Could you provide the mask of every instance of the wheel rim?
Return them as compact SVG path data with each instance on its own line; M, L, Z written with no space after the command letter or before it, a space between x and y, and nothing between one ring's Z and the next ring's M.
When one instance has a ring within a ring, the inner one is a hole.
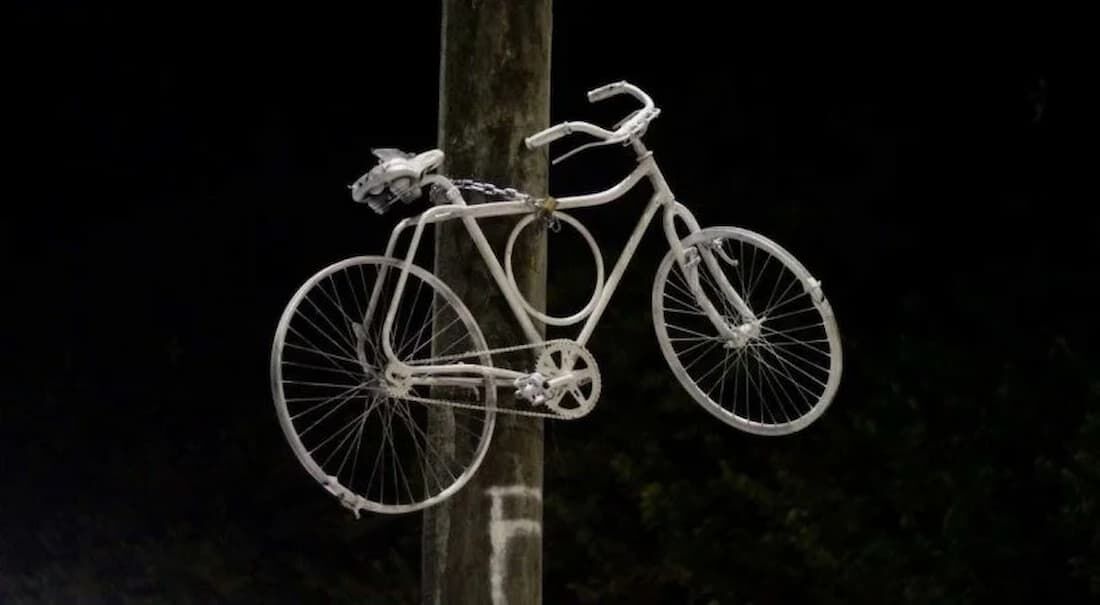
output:
M819 288L815 293L813 278L801 263L770 239L746 230L730 227L716 227L689 236L681 243L685 248L706 246L714 241L722 241L722 253L713 255L733 289L741 295L759 321L757 334L733 341L721 337L693 296L686 277L670 251L659 268L652 301L654 322L661 348L674 374L692 397L714 416L741 430L762 435L788 434L803 429L822 415L835 396L843 363L837 326L830 306ZM720 283L703 262L696 265L701 289L730 326L744 328L746 334L753 334L753 327L723 292Z
M452 495L472 477L487 450L494 423L495 389L447 389L446 398L479 405L481 409L462 409L430 405L411 400L407 396L438 397L440 389L415 384L404 394L387 387L380 333L401 269L400 260L378 257L355 257L334 264L313 275L294 296L284 311L276 332L271 361L272 388L280 423L296 456L310 474L352 508L385 513L405 513L433 505ZM413 265L393 324L392 345L399 358L409 363L435 356L472 352L460 361L490 365L484 339L471 314L448 287L427 271ZM371 294L379 281L382 285L372 307Z

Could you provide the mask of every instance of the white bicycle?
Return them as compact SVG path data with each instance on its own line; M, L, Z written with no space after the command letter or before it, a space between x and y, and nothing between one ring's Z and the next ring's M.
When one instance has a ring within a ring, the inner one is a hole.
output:
M452 180L436 172L444 157L438 149L414 155L391 149L375 150L380 163L351 186L353 199L383 213L399 200L409 204L428 190L434 206L395 225L383 256L356 256L332 264L309 278L289 301L275 333L270 369L273 394L280 423L297 457L311 475L353 512L404 513L435 505L460 489L474 475L488 448L498 412L570 420L586 416L600 399L601 381L596 360L586 347L649 223L660 209L670 249L657 269L652 295L652 317L659 346L679 384L709 413L737 429L762 436L798 432L820 417L835 396L843 367L838 328L821 285L797 259L770 239L737 226L701 228L687 208L677 201L641 138L660 111L640 88L619 81L588 92L591 103L625 92L644 104L610 131L586 122L564 122L524 139L531 150L576 132L596 138L554 162L594 145L628 144L636 152L637 168L609 190L589 195L538 198L484 183ZM515 241L525 229L563 225L574 228L590 247L596 267L595 289L586 306L570 316L551 316L530 305L517 286L512 261ZM413 260L427 226L460 219L528 341L490 350L474 317L452 289ZM569 211L604 204L622 196L645 178L655 191L606 280L601 250L590 233ZM478 218L522 215L507 240L501 264L479 225ZM575 339L543 339L534 321L556 326L583 325ZM468 205L461 191L475 190L501 200ZM413 229L404 258L394 257L398 236ZM686 237L676 234L677 220L687 229Z

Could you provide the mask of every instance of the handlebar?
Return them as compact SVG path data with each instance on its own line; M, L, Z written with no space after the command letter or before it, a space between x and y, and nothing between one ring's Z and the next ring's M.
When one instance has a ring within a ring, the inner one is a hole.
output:
M575 132L580 132L592 135L602 141L584 146L576 151L592 145L604 145L626 141L635 136L639 136L645 131L649 122L659 114L660 110L656 108L651 98L639 88L624 81L619 81L596 88L587 93L588 102L594 103L621 94L629 94L643 103L643 108L637 111L629 117L613 132L586 122L565 122L539 132L526 138L525 143L530 150L541 147Z
M585 122L564 122L526 138L525 142L528 148L533 149L550 143L575 132L582 132L603 139L608 140L617 137L617 133L602 128Z
M619 81L602 86L592 90L587 93L587 97L590 103L598 102L617 95L625 93L635 97L643 103L645 111L653 108L654 104L651 98L639 88L624 81Z

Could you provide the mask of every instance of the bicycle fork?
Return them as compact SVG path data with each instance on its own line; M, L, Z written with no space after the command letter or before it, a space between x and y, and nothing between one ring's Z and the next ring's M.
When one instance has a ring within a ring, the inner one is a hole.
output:
M691 247L684 248L676 234L675 219L680 218L692 234L702 230L692 213L680 203L673 201L666 207L664 226L669 243L675 254L693 296L724 341L726 348L741 348L751 340L759 336L764 317L757 317L726 277L719 264L719 260L735 268L740 262L726 254L720 241L702 242ZM703 264L714 280L718 288L741 320L737 325L732 324L715 306L703 291L699 271L699 266Z

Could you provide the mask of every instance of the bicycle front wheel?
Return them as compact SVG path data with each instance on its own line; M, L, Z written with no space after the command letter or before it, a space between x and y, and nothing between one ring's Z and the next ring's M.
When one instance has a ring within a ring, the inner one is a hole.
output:
M743 327L744 339L724 338L705 311L672 250L659 266L652 296L653 321L660 347L675 376L686 390L708 412L737 429L760 435L782 435L802 430L825 412L837 390L842 369L842 353L837 325L830 306L818 284L794 256L764 236L736 227L711 227L687 236L681 243L695 258L700 253L710 253L716 264L694 261L688 271L697 275L701 295L709 301L727 327ZM743 307L726 294L726 284L744 301ZM752 314L745 317L745 306Z
M443 407L416 400L431 397L438 388L418 384L395 389L384 374L388 363L381 341L382 327L394 296L395 286L403 270L402 261L391 258L366 256L346 259L321 270L304 283L288 304L277 328L271 358L271 384L279 420L292 449L307 471L349 508L385 513L411 512L436 504L456 492L471 478L485 455L494 425L496 391L489 379L468 387L446 387L446 398L471 407ZM404 363L412 364L436 357L464 358L463 362L491 366L484 338L472 315L452 290L431 273L415 265L408 267L408 276L391 328L391 348Z

